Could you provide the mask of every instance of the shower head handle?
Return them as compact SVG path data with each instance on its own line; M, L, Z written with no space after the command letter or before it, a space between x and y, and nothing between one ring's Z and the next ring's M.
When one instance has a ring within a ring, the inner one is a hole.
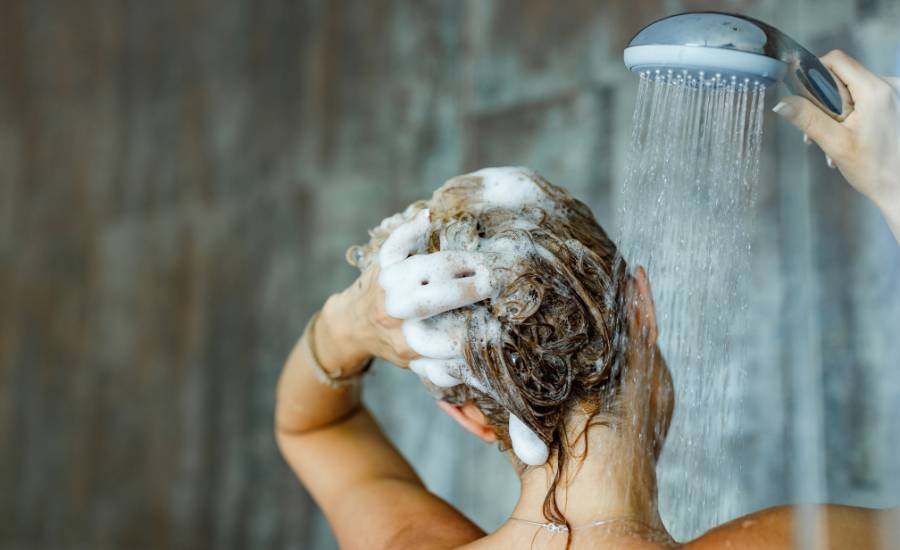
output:
M790 37L769 24L747 16L722 12L688 12L660 19L646 26L633 37L626 49L626 65L633 70L642 70L649 65L655 68L670 67L701 71L708 61L713 72L735 72L743 76L754 76L767 80L783 80L792 93L805 97L834 119L843 120L853 109L852 99L845 85L822 64L819 59Z
M807 98L823 111L837 121L843 121L854 109L852 98L845 84L829 70L814 56L804 50L805 56L801 54L783 59L788 65L788 70L785 75L784 82L792 93Z
M788 35L764 22L745 16L730 14L731 16L743 19L758 26L766 34L771 53L788 66L784 76L784 83L792 93L805 97L834 119L840 121L844 120L853 110L852 98L845 84L835 75L813 54Z

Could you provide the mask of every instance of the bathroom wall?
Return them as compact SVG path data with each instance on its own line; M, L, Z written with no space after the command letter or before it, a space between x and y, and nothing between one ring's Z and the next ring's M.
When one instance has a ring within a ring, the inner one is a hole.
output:
M75 3L11 0L0 18L0 549L335 548L327 523L279 457L271 434L273 390L279 368L311 313L356 275L342 260L346 246L366 240L366 229L456 174L487 165L528 164L590 203L603 224L614 231L636 81L620 63L623 45L642 25L665 14L700 9L740 11L769 21L821 53L840 46L882 74L900 74L900 8L894 0L761 1L458 1L120 2L93 0ZM900 384L900 251L873 207L855 193L793 129L769 115L767 119L754 248L752 320L743 336L750 349L729 398L740 412L727 418L729 463L719 471L700 471L666 456L660 476L691 475L721 496L701 513L711 518L814 497L864 506L900 503L900 461L895 457ZM435 408L412 375L381 363L367 383L366 402L430 487L489 530L504 520L516 497L515 478L498 451L473 440ZM678 505L662 487L664 515L678 534Z

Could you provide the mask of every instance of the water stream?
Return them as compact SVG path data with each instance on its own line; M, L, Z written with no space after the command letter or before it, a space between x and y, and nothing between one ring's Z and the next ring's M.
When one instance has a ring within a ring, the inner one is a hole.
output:
M660 347L673 374L677 402L675 415L660 465L660 508L665 522L676 539L685 540L733 517L739 504L735 465L726 461L726 444L740 432L736 423L739 401L736 387L742 376L741 330L746 329L750 279L750 249L756 184L758 179L765 87L751 80L695 77L681 72L642 73L635 107L632 138L623 191L618 241L631 266L645 265L652 285L660 331Z

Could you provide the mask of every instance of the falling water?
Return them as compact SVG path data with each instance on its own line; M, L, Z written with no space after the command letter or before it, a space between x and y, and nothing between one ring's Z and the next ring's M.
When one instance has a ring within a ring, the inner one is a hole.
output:
M695 536L734 515L737 502L734 465L726 464L725 448L736 434L737 392L732 391L741 374L740 332L745 328L750 270L751 215L758 174L765 87L751 80L656 71L641 75L634 114L634 125L622 199L619 243L631 266L645 265L652 285L660 331L660 347L673 374L677 404L675 415L660 466L660 505L663 518L673 535L680 540Z

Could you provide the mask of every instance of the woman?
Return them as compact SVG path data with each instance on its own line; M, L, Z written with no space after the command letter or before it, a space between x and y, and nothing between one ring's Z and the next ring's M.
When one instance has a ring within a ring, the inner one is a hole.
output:
M351 548L657 548L677 546L666 532L657 513L655 467L675 404L668 372L656 345L657 327L649 283L642 268L630 270L585 206L535 174L519 169L492 169L449 180L428 202L414 203L406 213L384 221L369 244L351 251L351 261L364 270L353 286L329 298L289 357L277 388L276 433L282 453L327 516L342 547ZM521 480L521 495L510 519L489 535L425 488L413 470L381 432L359 400L361 377L375 355L417 372L438 400L439 406L473 434L506 450ZM891 85L837 50L822 59L847 84L857 109L841 124L830 119L800 97L787 98L774 108L816 141L853 186L877 204L900 242L900 103ZM793 545L792 508L782 507L758 512L719 527L682 546L690 548L787 548ZM864 548L876 545L876 511L837 506L823 506L833 548Z

